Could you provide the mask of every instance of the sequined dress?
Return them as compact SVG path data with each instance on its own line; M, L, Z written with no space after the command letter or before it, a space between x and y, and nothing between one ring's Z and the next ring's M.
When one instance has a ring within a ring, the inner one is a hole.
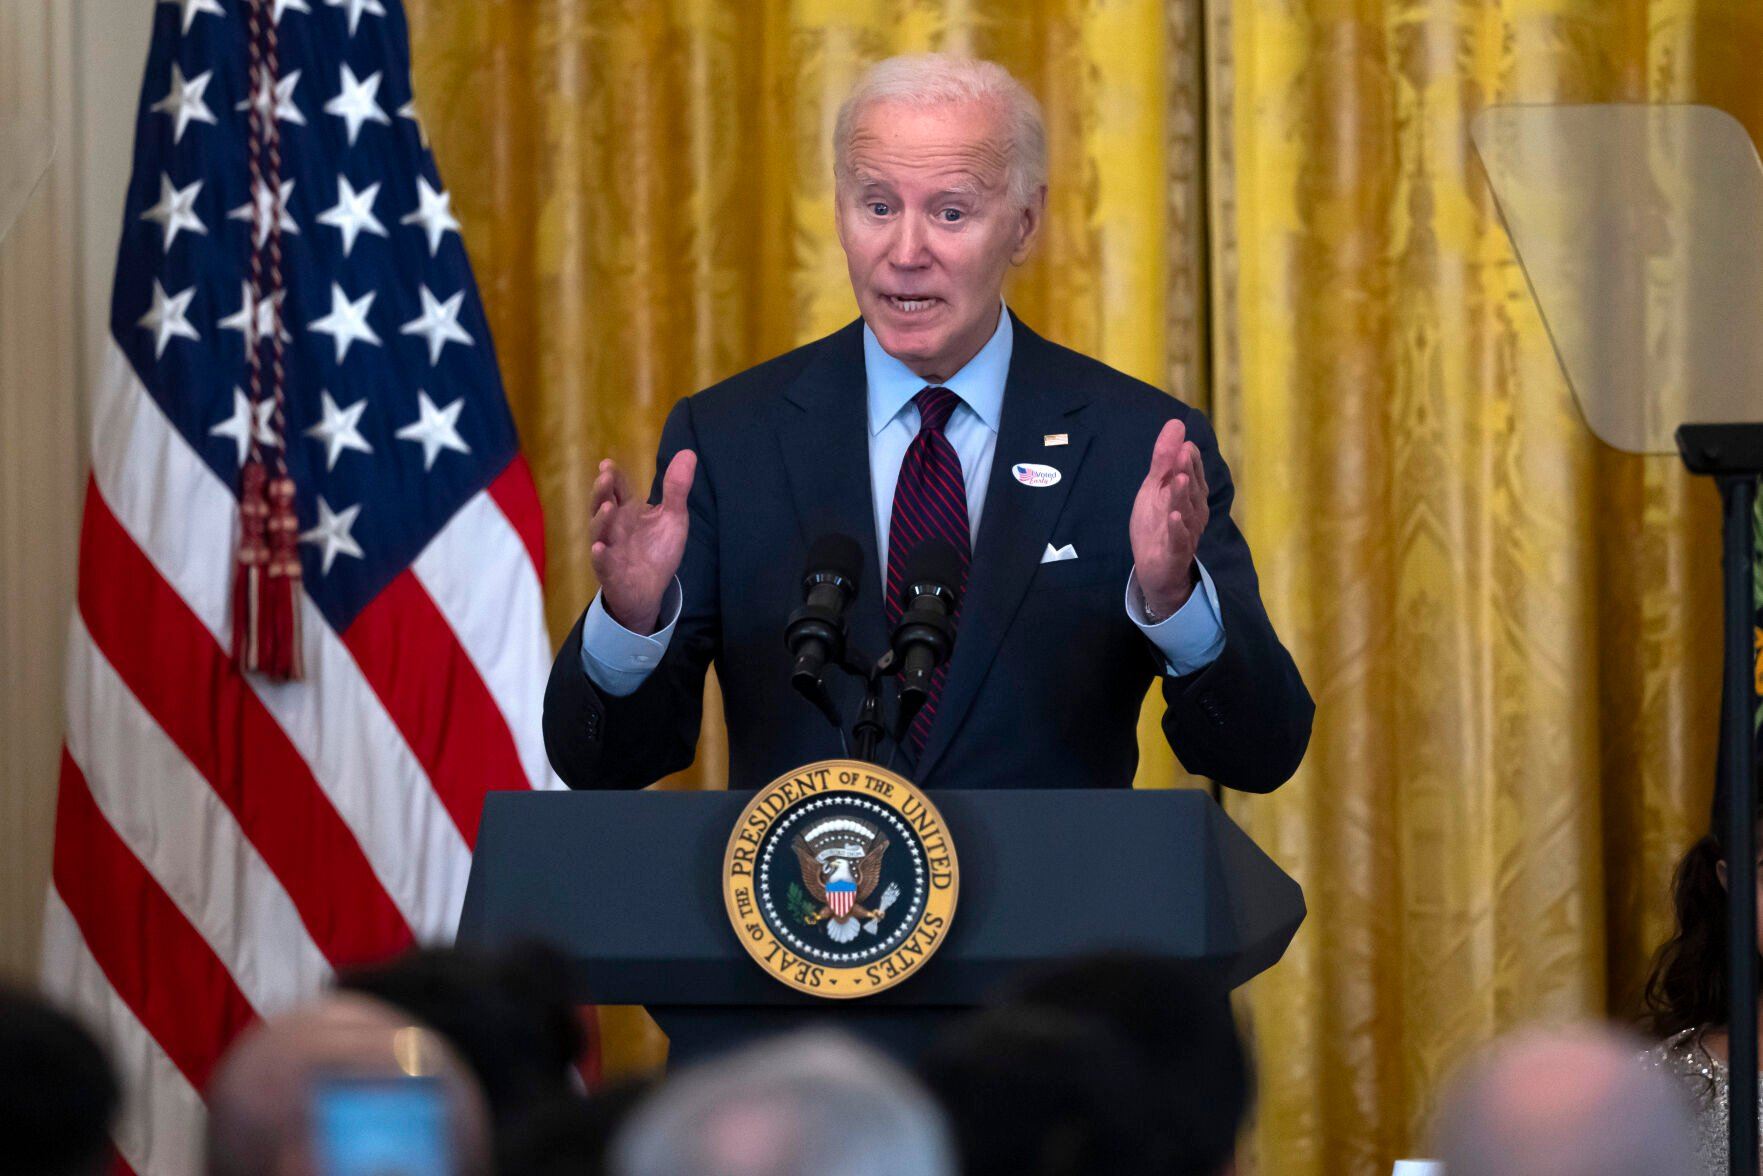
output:
M1696 1163L1694 1172L1703 1176L1725 1176L1729 1169L1730 1090L1727 1065L1709 1053L1703 1045L1700 1029L1692 1028L1677 1033L1645 1054L1647 1062L1684 1083L1693 1101L1696 1141ZM1760 1091L1759 1106L1763 1108L1763 1091Z

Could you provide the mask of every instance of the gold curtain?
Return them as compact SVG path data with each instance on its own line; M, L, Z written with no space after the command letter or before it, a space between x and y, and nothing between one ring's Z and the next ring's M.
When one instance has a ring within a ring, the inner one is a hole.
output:
M1763 43L1763 10L1749 3L1541 0L1508 3L1360 2L1220 5L1210 28L1216 154L1208 177L1219 220L1217 415L1246 488L1242 515L1264 572L1263 590L1317 696L1320 723L1302 776L1280 795L1231 804L1246 829L1305 884L1313 913L1285 961L1251 988L1265 1078L1257 1143L1270 1173L1387 1172L1391 1158L1413 1152L1440 1075L1468 1049L1519 1021L1630 1012L1649 952L1669 926L1665 895L1671 863L1708 820L1718 688L1718 517L1713 490L1668 459L1629 459L1601 449L1582 428L1468 142L1467 119L1492 102L1699 101L1729 109L1756 132L1763 118L1753 67Z
M469 243L513 405L548 513L550 625L559 637L593 593L584 511L595 460L608 454L646 478L661 420L674 399L837 326L855 314L831 220L829 138L836 103L864 64L893 52L941 48L1000 59L1042 98L1049 122L1053 185L1044 246L1006 293L1035 328L1212 410L1241 489L1237 512L1257 552L1267 604L1320 703L1315 741L1299 778L1271 798L1231 798L1231 812L1306 888L1312 913L1285 961L1247 990L1263 1078L1251 1152L1266 1174L1379 1173L1415 1148L1439 1075L1467 1049L1520 1020L1627 1010L1664 921L1669 864L1705 822L1712 759L1719 612L1714 495L1667 460L1619 458L1585 437L1468 145L1467 118L1491 101L1708 101L1763 129L1763 94L1752 82L1763 26L1751 0L1284 0L623 0L409 0L419 102ZM604 1017L609 1071L654 1065L663 1045L643 1017L622 1009ZM671 785L712 786L725 763L720 728L710 721L697 767ZM1141 785L1182 782L1151 728Z

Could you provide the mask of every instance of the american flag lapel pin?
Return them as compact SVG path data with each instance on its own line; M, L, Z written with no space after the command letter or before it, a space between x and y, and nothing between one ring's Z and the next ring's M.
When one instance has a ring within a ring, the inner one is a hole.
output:
M1043 439L1044 447L1052 447L1069 445L1069 436L1065 433L1053 433L1044 435Z

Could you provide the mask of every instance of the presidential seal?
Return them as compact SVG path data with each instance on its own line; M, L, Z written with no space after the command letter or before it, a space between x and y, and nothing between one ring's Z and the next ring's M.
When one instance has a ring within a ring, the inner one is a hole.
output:
M741 814L730 837L722 867L727 915L747 952L774 978L802 992L837 1000L864 997L891 987L911 976L934 954L948 932L958 896L959 869L955 851L940 813L924 794L903 778L878 766L854 760L827 760L801 767L760 789Z

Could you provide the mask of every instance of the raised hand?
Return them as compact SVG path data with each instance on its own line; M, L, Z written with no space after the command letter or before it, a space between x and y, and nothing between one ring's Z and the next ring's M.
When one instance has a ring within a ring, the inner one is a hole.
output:
M1183 423L1173 419L1164 425L1155 443L1150 468L1134 502L1129 529L1137 576L1147 607L1158 620L1170 616L1187 601L1197 581L1195 555L1208 519L1208 493L1199 450L1187 437Z
M613 619L631 631L648 635L656 630L661 602L682 561L689 528L687 500L694 479L697 460L695 452L685 449L676 454L665 471L661 503L653 505L632 493L625 475L612 460L601 460L593 489L590 529L592 565L602 588L604 606Z

